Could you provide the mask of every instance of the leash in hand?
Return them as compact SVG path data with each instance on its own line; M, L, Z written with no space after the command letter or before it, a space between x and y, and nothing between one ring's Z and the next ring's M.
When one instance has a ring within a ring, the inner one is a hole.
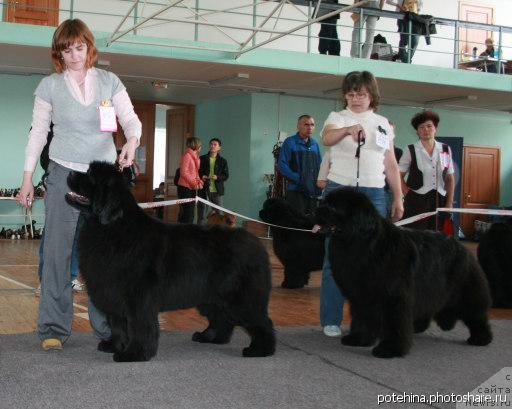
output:
M357 160L357 165L356 184L356 188L360 187L359 186L360 165L360 160L361 148L365 143L365 139L363 136L363 132L361 129L358 134L358 145L356 150L355 157Z

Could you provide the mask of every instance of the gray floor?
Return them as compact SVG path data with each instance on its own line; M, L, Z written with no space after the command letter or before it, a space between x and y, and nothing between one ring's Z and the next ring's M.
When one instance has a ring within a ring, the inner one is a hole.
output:
M512 366L512 321L493 321L494 341L489 347L472 347L465 344L467 330L461 326L444 334L434 326L426 333L415 336L413 349L405 359L380 360L372 357L368 348L352 348L340 346L339 338L328 338L322 335L319 328L305 327L296 328L284 327L277 328L278 348L275 356L268 358L241 358L241 349L249 343L246 334L238 329L230 345L215 346L190 342L191 331L162 332L158 356L148 363L118 364L113 362L110 355L95 351L96 342L91 334L77 333L68 341L63 351L50 353L39 350L36 334L0 335L0 408L203 408L207 409L242 408L372 408L376 407L419 408L431 407L450 408L456 404L386 404L377 407L377 395L407 392L418 394L462 394L470 391L507 366Z

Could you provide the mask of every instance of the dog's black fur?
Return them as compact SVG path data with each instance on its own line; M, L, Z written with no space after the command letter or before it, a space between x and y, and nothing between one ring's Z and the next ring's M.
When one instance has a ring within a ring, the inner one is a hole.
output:
M112 330L112 342L101 341L97 349L114 353L114 361L147 361L156 355L159 335L158 312L195 307L208 318L209 326L202 332L197 332L192 336L194 341L220 344L229 342L235 325L245 327L251 338L250 346L243 350L243 356L256 357L272 355L275 349L275 337L272 323L268 316L268 304L271 287L271 274L268 255L258 239L243 229L232 229L217 225L206 226L165 224L147 215L136 203L120 173L114 165L94 161L85 175L74 171L67 180L72 192L66 195L68 202L85 213L85 221L80 233L78 245L80 269L93 304L106 315Z
M284 266L284 279L281 285L284 288L301 288L308 284L311 271L321 270L323 265L325 234L315 234L279 228L275 227L271 227L273 239L273 248L276 255ZM260 218L267 223L296 228L305 229L311 229L314 224L313 218L308 217L295 210L285 200L273 198L265 201L263 207L259 213Z
M470 336L466 341L472 345L487 345L493 340L488 321L490 298L487 281L475 257L459 242L441 233L400 228L380 216L370 200L365 195L350 188L343 188L328 195L325 204L316 210L318 224L331 228L333 232L329 245L329 258L334 278L342 293L350 302L352 318L350 333L342 338L342 344L353 346L372 346L378 338L380 343L371 351L375 357L386 358L402 356L408 353L412 345L412 334L425 331L433 318L443 330L451 330L459 318L469 328Z
M478 259L487 277L490 287L493 307L500 308L512 308L512 217L505 223L493 223L488 231L481 236L477 251Z

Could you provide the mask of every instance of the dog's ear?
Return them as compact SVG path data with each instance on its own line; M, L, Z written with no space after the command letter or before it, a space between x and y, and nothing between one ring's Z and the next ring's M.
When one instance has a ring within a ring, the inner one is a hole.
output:
M98 218L100 223L106 225L115 221L123 216L123 211L121 203L121 197L108 184L96 186L94 194L92 206L93 212Z

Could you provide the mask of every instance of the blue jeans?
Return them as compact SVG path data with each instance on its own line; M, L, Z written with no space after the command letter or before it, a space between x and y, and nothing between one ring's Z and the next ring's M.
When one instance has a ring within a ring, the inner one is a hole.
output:
M321 326L334 325L340 326L343 318L343 309L344 299L340 291L333 278L328 256L328 252L330 236L327 236L325 242L325 250L322 273L322 277L320 295L320 320ZM358 190L366 195L372 202L382 217L386 217L386 202L385 193L383 188L375 188L359 187ZM324 198L331 192L344 186L328 180L323 193Z

